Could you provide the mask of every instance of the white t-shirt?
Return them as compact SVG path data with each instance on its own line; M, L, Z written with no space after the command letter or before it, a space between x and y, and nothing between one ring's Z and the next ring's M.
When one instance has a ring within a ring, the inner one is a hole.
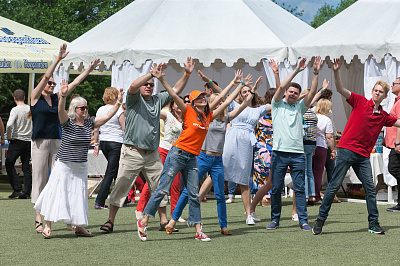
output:
M100 128L100 141L112 141L120 143L123 143L124 131L121 126L119 122L119 117L123 112L122 108L119 108L116 114L108 121L103 125ZM114 106L112 105L108 106L103 106L99 108L96 114L96 118L107 114L109 110Z
M25 141L31 141L32 131L32 119L27 119L27 115L31 108L27 105L17 105L11 109L9 119L7 123L6 128L7 139L15 139ZM3 137L5 136L0 136Z
M173 143L175 143L178 139L182 132L182 123L177 120L170 112L165 112L167 113L167 117L164 124L164 137L160 143L159 146L164 149L169 150L172 148Z
M323 147L327 149L328 147L326 136L327 133L333 133L333 129L331 120L330 118L326 116L321 114L317 114L318 120L317 129L316 142L316 146Z

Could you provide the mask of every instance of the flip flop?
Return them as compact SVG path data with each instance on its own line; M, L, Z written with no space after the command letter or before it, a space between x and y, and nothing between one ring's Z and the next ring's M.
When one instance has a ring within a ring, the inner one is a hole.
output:
M90 231L86 230L84 231L86 232L75 232L75 235L79 237L93 237L93 235Z
M43 233L43 223L41 222L35 221L35 225L36 227L35 228L36 232L40 234L41 233ZM38 229L41 225L42 227L42 229Z
M43 230L42 235L43 235L45 239L50 239L51 237L51 231L50 229L47 230L47 234L45 230Z

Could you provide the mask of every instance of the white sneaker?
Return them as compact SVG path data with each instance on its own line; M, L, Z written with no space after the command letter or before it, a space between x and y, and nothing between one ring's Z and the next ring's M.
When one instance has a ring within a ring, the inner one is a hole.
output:
M234 202L234 199L233 198L229 198L226 200L226 204L229 204Z
M255 225L255 223L254 218L250 215L248 215L246 220L246 224L249 225Z
M212 241L211 240L211 239L201 231L200 232L199 234L195 236L195 240L206 242Z
M299 221L298 216L298 214L294 214L293 216L292 214L292 221Z
M257 216L255 212L252 212L251 215L254 221L257 222L261 222L261 219Z

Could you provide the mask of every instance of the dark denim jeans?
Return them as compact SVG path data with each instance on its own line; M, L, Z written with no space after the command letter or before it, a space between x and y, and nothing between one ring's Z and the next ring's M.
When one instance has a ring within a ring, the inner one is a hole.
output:
M15 139L10 141L6 159L5 164L6 170L9 180L10 184L15 192L19 192L22 191L22 185L19 178L14 166L17 159L21 157L22 168L24 175L24 193L28 196L30 196L32 187L32 178L31 169L29 163L31 156L31 141L24 141Z
M308 218L305 193L305 157L304 153L293 153L274 151L273 150L271 162L272 179L271 208L271 220L279 223L281 212L282 203L281 199L281 195L284 184L285 177L288 166L290 167L295 195L296 208L298 213L299 220L299 224L302 225L307 222Z
M98 194L96 198L96 203L101 204L99 205L104 205L109 193L110 188L112 181L116 179L118 172L120 156L121 151L122 143L110 141L101 141L100 146L103 153L108 162L105 174Z
M159 185L152 195L143 213L149 216L154 217L162 199L163 199L165 195L169 193L173 181L177 173L180 171L182 176L183 181L187 189L188 193L189 206L188 223L189 224L201 223L201 217L198 184L199 183L198 176L198 171L197 160L195 155L173 146L170 150L166 158L161 176Z
M322 220L326 220L335 195L339 189L349 168L352 167L357 176L362 183L364 189L368 213L368 220L370 225L378 221L379 214L377 208L375 187L372 174L371 166L369 158L367 158L347 149L341 148L337 149L336 165L334 169L332 178L329 183L320 207L319 212L318 219Z

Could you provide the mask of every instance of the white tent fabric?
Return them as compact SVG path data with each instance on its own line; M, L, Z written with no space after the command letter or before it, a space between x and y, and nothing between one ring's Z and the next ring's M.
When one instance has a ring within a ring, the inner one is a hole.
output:
M300 57L310 58L315 55L328 56L331 58L337 58L343 56L346 61L350 62L353 58L357 54L362 63L372 55L380 62L386 54L390 53L393 57L400 58L400 17L398 13L400 9L400 0L358 0L358 1L319 27L314 31L305 37L298 40L289 48L289 61L294 62Z
M271 58L281 62L287 57L287 46L312 31L311 27L271 1L262 0L137 0L126 7L72 42L69 47L70 54L64 61L68 63L74 63L79 65L82 61L86 68L94 58L99 58L108 66L114 62L120 66L126 59L139 68L146 60L152 60L156 63L167 62L172 59L181 64L186 61L186 55L198 59L206 68L218 58L229 67L242 58L251 66L255 66L263 58Z

